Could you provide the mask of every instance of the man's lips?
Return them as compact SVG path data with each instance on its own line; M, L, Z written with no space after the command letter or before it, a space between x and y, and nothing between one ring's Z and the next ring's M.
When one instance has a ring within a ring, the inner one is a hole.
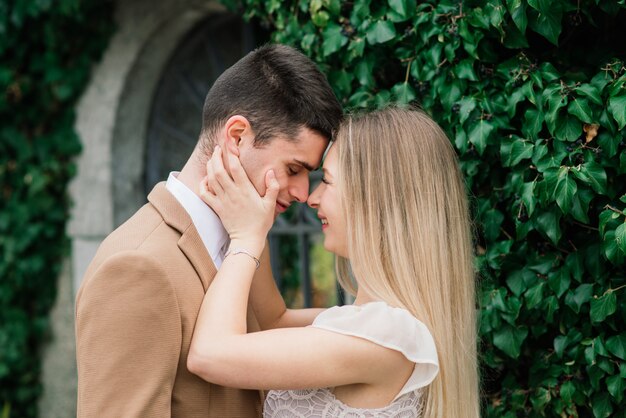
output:
M276 204L276 210L278 213L282 213L286 211L288 209L289 205L287 204L285 204L279 201L277 201Z

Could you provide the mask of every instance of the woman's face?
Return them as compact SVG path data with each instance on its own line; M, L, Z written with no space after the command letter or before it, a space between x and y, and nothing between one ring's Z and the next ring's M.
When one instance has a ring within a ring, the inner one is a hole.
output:
M337 153L336 146L332 145L328 152L323 165L324 177L319 185L310 195L307 202L311 207L318 210L318 216L322 222L322 230L324 234L324 245L325 249L332 252L341 257L348 258L347 249L347 240L346 235L347 231L344 213L341 207L336 183L337 179Z

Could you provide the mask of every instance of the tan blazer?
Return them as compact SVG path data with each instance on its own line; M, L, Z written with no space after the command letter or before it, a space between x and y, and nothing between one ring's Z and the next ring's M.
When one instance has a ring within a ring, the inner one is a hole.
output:
M204 294L217 271L189 215L161 182L153 190L148 197L149 202L104 240L86 273L76 299L76 327L78 374L78 417L120 417L244 418L261 416L263 392L226 388L205 382L187 370L186 361L195 322ZM255 332L260 328L250 310L248 316L248 329Z

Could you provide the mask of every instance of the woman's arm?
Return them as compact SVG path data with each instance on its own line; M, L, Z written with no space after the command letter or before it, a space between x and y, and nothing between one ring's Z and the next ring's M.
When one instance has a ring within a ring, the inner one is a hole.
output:
M360 338L343 335L315 328L300 328L278 329L246 334L246 311L256 265L252 257L242 253L227 256L206 293L198 316L187 362L188 369L206 380L223 385L244 388L302 388L336 386L354 383L374 383L400 360L401 354ZM235 156L229 156L233 179L224 172L220 152L216 150L217 157L211 160L215 177L208 179L216 193L209 192L207 188L202 196L219 215L231 237L231 249L244 249L254 255L261 254L265 243L265 236L271 225L278 186L271 174L266 177L267 192L262 199L249 182Z
M283 299L276 285L272 272L270 262L270 255L268 246L267 244L260 258L260 267L254 275L249 298L249 302L258 320L262 330L266 330L278 328L297 327L302 327L310 325L313 321L324 309L317 308L301 309L287 309Z

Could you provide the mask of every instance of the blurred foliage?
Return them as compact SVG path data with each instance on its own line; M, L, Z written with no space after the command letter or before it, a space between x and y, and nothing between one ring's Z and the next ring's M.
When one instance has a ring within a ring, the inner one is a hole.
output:
M3 417L36 417L37 399L42 390L40 383L40 351L49 331L48 314L56 296L56 284L63 258L69 249L65 228L70 204L67 193L67 184L77 169L71 160L80 152L80 143L74 128L74 104L88 81L93 63L99 58L112 32L111 2L70 0L42 0L34 1L0 0L0 409Z
M443 126L455 144L473 199L477 228L476 252L481 275L481 353L485 417L609 417L626 417L626 276L626 86L625 0L476 0L472 1L358 0L222 0L249 18L258 18L272 33L273 41L297 46L320 65L346 108L374 108L393 102L417 102Z

